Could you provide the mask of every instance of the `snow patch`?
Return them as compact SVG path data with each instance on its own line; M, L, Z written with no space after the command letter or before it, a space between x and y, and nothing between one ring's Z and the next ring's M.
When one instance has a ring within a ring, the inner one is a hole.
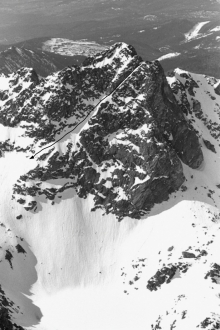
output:
M181 55L181 53L176 52L174 53L169 53L158 58L157 60L160 61L164 60L168 58L171 58Z
M132 187L133 187L139 184L142 184L150 179L150 176L149 175L145 175L147 176L142 180L137 177L135 177L135 181Z
M212 32L220 31L220 26L216 26L216 27L210 30Z
M185 34L185 42L188 42L199 37L200 36L202 35L200 34L199 33L199 32L203 26L209 23L211 21L204 21L206 22L201 22L195 25L189 32Z
M9 87L9 80L6 76L2 75L0 77L0 90L7 90Z

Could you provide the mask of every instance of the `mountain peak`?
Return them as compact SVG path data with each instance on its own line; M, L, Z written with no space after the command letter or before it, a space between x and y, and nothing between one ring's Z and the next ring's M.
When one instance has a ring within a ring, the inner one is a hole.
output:
M0 76L0 168L1 196L0 211L3 221L0 225L0 299L8 304L16 303L20 308L6 308L4 322L17 329L35 327L40 330L69 329L86 330L89 322L89 328L106 330L106 316L111 329L158 329L219 329L219 249L220 235L219 192L220 184L218 152L220 143L219 122L220 106L219 79L176 69L167 78L159 61L148 62L138 56L133 47L122 43L117 43L104 52L88 58L81 66L73 65L43 78L30 68L22 68L14 73ZM33 303L27 297L32 293Z
M196 132L187 122L168 84L162 68L158 61L145 63L136 53L133 47L122 43L117 43L108 50L93 57L88 58L81 67L74 66L63 70L40 81L34 70L24 68L19 70L9 79L11 90L5 91L0 120L5 124L22 129L22 135L31 141L24 150L18 137L11 149L36 154L35 159L40 161L37 167L20 178L14 189L13 197L24 204L26 209L38 209L38 194L48 196L48 191L34 184L43 177L49 179L58 175L53 169L57 168L60 176L69 177L71 168L71 184L64 185L64 190L74 186L79 196L85 198L91 193L94 197L94 210L99 207L106 212L116 214L120 220L127 216L138 218L144 213L149 211L154 205L168 199L171 192L177 191L185 180L180 159L191 168L198 168L204 159ZM31 195L35 200L24 202L29 194L29 181L32 181ZM62 150L57 150L58 143L69 145ZM15 101L14 94L20 88L22 92L17 93ZM45 159L45 165L41 165L41 159ZM13 116L9 116L9 111L13 112ZM50 197L55 198L57 192ZM28 126L23 124L28 121Z

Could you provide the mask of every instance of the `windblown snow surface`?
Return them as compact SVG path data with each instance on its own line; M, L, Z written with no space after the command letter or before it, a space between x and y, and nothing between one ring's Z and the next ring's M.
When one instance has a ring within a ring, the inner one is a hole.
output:
M4 152L4 157L0 158L0 213L1 217L0 236L0 274L1 284L8 298L20 307L13 313L13 321L27 329L44 330L130 330L162 329L167 330L219 329L220 319L220 230L220 205L219 136L220 96L215 91L220 81L214 78L190 73L177 69L172 76L167 78L177 100L185 109L185 115L198 132L204 156L204 163L198 170L194 170L183 164L186 181L183 189L171 194L169 200L154 206L150 213L139 220L126 217L120 223L113 214L105 215L101 210L91 211L93 200L91 196L86 199L79 198L71 187L64 192L61 199L57 197L54 205L48 200L39 197L41 207L37 213L26 211L22 205L11 199L13 186L18 178L37 166L39 160L31 158L24 152ZM18 128L8 128L0 125L1 141L8 139L16 143L19 135ZM43 182L46 187L61 187L64 179L55 179ZM155 274L159 271L166 273L167 269L175 269L173 276L166 275L161 282ZM55 146L61 154L67 144L66 139ZM8 88L8 81L1 77L0 82L0 89ZM7 250L13 252L13 260L2 258ZM25 253L18 253L18 244L24 249ZM208 140L216 152L207 148ZM190 258L181 252L188 252L195 256ZM74 139L74 134L70 134L67 139ZM24 146L32 141L24 140Z

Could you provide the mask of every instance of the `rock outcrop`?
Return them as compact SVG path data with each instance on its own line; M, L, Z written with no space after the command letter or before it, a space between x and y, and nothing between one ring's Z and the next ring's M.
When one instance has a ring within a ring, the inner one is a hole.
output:
M220 265L216 264L218 263L213 263L215 264L212 264L210 268L211 268L207 273L205 276L205 280L206 279L210 278L212 282L213 283L220 284Z
M220 83L217 83L214 89L216 94L219 95L220 95Z
M14 306L16 305L8 298L0 285L0 329L3 330L24 330L24 328L20 326L13 322L12 317L12 313L16 311L17 308L19 308L18 306Z
M171 282L172 279L175 275L178 270L181 273L185 273L191 265L187 263L182 263L181 262L174 264L170 264L161 268L161 269L157 271L155 275L148 280L147 289L151 291L155 291L159 289L160 288L162 284L167 283L167 284Z

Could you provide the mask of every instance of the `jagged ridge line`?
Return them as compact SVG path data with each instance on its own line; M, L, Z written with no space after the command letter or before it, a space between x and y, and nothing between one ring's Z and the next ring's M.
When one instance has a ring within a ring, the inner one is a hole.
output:
M115 87L111 93L107 95L98 102L98 103L88 115L80 122L71 130L61 137L61 138L54 142L49 146L43 148L32 156L31 155L30 159L34 159L35 156L44 150L51 147L61 140L67 135L72 132L81 124L87 119L92 112L93 111L96 109L101 102L114 93L117 89L118 88L132 75L135 71L136 70L144 63L144 61L132 71L117 87Z

